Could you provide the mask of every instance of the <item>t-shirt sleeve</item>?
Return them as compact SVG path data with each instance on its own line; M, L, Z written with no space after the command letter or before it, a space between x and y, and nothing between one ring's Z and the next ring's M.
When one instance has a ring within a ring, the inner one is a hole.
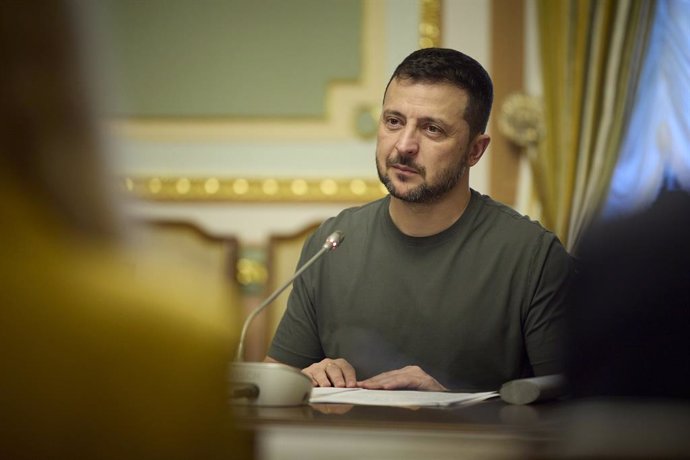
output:
M285 313L279 324L268 351L268 356L282 363L299 368L304 368L325 358L318 332L314 294L315 278L317 274L316 266L312 266L304 272L294 282L292 290L289 296ZM321 246L319 236L322 232L318 231L307 239L303 248L298 265L299 268L314 255L318 252Z
M531 299L528 306L524 323L524 333L527 352L535 376L553 374L563 372L564 360L564 337L565 305L567 297L567 290L574 274L574 262L560 242L551 232L544 232L535 252L532 264L530 285Z

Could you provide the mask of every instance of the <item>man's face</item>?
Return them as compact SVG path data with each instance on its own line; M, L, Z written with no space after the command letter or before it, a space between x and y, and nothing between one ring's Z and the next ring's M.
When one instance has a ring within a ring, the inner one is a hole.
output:
M415 83L411 81L394 79L390 84L385 96L377 137L376 159L379 178L393 196L404 201L418 203L434 202L456 187L468 169L469 140L469 126L465 121L463 115L468 102L468 97L465 91L447 83Z

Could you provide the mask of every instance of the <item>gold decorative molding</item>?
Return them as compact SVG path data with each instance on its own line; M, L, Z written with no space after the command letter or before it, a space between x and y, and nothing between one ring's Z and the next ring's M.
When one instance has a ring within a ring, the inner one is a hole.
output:
M421 19L419 26L419 48L441 47L441 24L442 0L420 0Z
M149 201L203 202L296 203L306 203L322 202L327 203L350 202L356 203L367 202L383 197L387 194L387 190L377 179L343 178L332 179L302 178L256 178L178 177L149 176L151 177L126 177L122 179L122 186L127 193L137 198Z
M260 294L264 290L268 277L268 269L265 260L265 256L259 258L257 254L245 253L242 257L238 259L236 266L236 280L243 292L249 294Z

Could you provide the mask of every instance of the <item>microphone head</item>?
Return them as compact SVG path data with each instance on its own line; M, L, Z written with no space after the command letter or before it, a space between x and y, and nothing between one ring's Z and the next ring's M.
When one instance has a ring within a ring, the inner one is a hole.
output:
M334 250L341 244L344 239L344 233L338 230L329 235L324 243L323 248L326 248L330 250Z

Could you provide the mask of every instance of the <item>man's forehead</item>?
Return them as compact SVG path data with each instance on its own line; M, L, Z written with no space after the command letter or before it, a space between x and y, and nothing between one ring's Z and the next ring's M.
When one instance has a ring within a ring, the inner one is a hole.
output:
M446 81L431 81L423 80L403 79L395 77L390 83L385 92L384 99L393 91L403 91L407 89L424 88L430 90L435 90L453 93L464 100L469 98L467 90L451 83Z
M444 81L439 82L423 81L419 81L408 79L399 79L397 78L392 80L386 92L383 103L384 110L397 110L402 108L397 104L417 103L428 108L451 114L459 114L462 119L469 100L467 91L452 84Z

